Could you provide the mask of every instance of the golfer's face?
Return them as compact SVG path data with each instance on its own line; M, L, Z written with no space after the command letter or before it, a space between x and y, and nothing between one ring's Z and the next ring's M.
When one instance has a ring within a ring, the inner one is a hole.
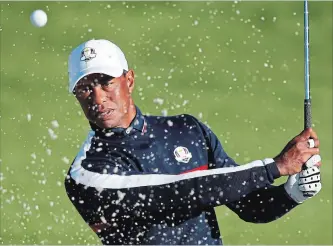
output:
M76 86L74 92L88 120L100 127L103 128L122 127L122 122L126 118L130 104L130 99L131 95L124 75L120 77L115 78L102 74L90 74L79 81Z

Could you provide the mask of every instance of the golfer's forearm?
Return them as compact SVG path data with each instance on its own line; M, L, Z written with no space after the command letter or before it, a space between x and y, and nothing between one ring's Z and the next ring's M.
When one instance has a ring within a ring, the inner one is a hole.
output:
M288 212L298 204L290 198L282 185L278 186L271 186L265 189L261 189L251 193L239 201L232 204L226 205L239 215L239 217L248 222L259 223L265 223L273 221L279 218Z
M198 189L200 201L200 205L203 207L209 207L221 205L226 204L230 202L237 201L241 199L251 193L259 189L269 186L273 183L275 179L279 177L279 173L274 162L266 166L265 165L246 168L254 163L244 165L231 168L221 168L224 169L239 170L232 172L227 172L224 174L217 177L213 177L210 179L204 179L205 184L200 184L200 180L197 184L201 186ZM202 189L203 185L205 185L207 189Z

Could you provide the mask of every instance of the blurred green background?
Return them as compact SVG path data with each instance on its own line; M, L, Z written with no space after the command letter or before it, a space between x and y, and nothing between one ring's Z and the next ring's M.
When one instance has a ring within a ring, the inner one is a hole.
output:
M67 59L71 49L90 38L101 38L110 39L121 47L127 56L130 66L136 73L136 86L135 101L144 113L173 115L183 113L189 113L208 123L219 137L227 153L239 163L275 156L289 140L300 132L303 126L304 71L303 40L303 2L28 2L1 2L0 24L1 46L1 138L0 177L1 211L0 244L100 244L98 239L73 208L65 193L63 183L65 174L87 134L88 124L73 96L67 92ZM227 208L219 207L217 211L224 244L299 244L332 244L332 2L310 2L311 91L313 100L313 125L320 138L323 163L322 172L323 188L319 195L309 200L275 222L259 225L243 222ZM48 13L48 24L42 28L33 27L28 18L34 9L42 9ZM276 184L286 181L281 178Z

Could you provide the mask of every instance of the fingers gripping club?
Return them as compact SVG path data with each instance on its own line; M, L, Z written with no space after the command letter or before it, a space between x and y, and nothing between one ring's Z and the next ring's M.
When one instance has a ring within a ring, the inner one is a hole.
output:
M322 188L321 181L320 171L318 167L314 166L313 167L306 169L308 170L304 170L300 173L299 180L299 188L302 193L303 191L304 196L310 197L319 192Z
M321 161L321 159L320 155L313 155L305 164L306 167L309 168L313 167L314 166Z
M313 139L309 139L308 142L309 148L314 148L315 147L315 143Z
M318 167L314 166L315 167L310 168L305 171L300 172L299 185L315 183L320 181L320 171Z

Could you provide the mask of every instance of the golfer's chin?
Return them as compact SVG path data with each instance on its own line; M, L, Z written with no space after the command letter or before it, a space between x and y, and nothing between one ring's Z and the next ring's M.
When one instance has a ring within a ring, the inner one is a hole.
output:
M95 123L99 128L106 129L113 128L117 127L117 124L115 120L113 119L107 119L105 120L97 119L94 121L94 125Z

